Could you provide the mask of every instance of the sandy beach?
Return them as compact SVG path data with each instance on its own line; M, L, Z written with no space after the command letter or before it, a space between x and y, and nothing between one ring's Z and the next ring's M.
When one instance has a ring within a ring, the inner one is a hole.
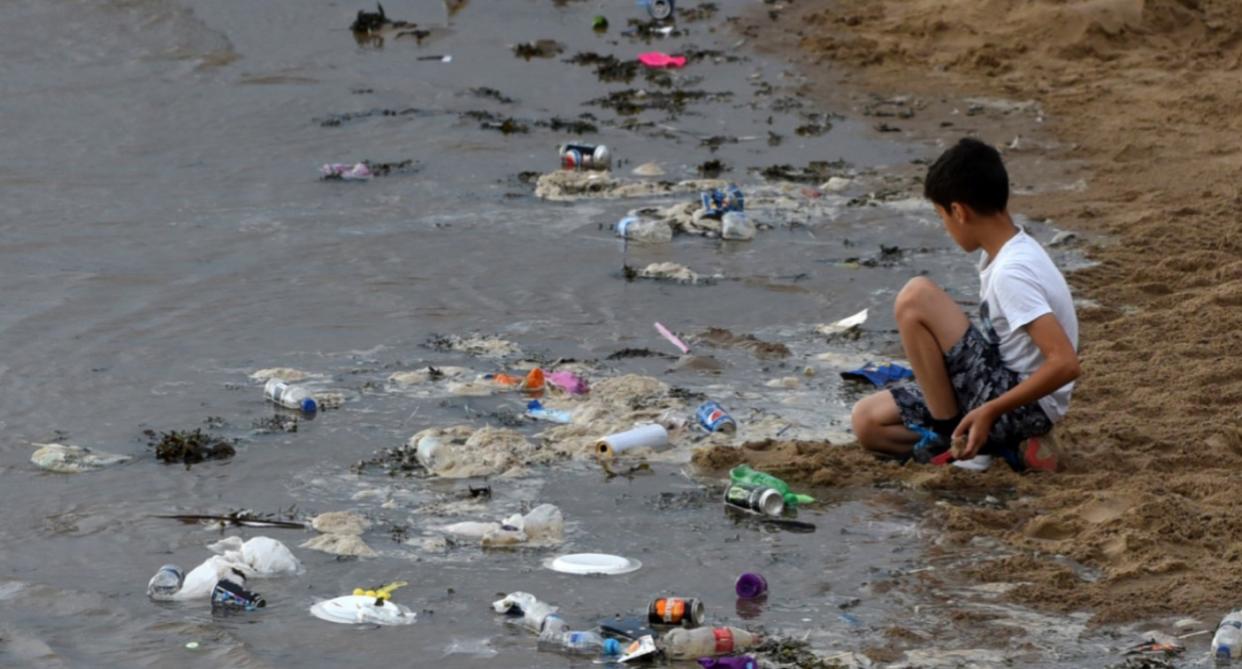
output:
M815 444L764 444L743 453L701 453L700 464L722 466L744 458L780 474L822 484L873 483L897 478L919 488L997 495L1012 500L999 509L964 503L945 506L935 522L960 543L978 536L996 537L1021 552L974 569L980 580L1021 583L1011 594L1022 603L1059 611L1090 611L1099 623L1194 615L1210 620L1242 603L1232 586L1242 552L1238 463L1242 462L1242 333L1242 225L1239 221L1238 77L1242 54L1242 5L1224 0L881 0L765 4L765 13L740 28L773 50L785 50L810 73L823 96L855 103L906 95L914 104L951 104L974 96L1010 100L1034 118L1033 135L1015 135L1002 124L975 123L979 136L1002 147L1016 185L1011 210L1077 232L1094 266L1070 274L1082 327L1080 352L1084 368L1068 418L1056 431L1072 457L1066 471L1056 476L1018 476L996 467L985 475L875 463L855 446L826 450ZM884 120L885 128L946 143L965 133L963 124L930 124L913 115ZM1021 178L1048 169L1064 170L1062 189L1023 191ZM828 64L847 66L843 79L828 79ZM1066 556L1086 568L1078 570L1051 556Z

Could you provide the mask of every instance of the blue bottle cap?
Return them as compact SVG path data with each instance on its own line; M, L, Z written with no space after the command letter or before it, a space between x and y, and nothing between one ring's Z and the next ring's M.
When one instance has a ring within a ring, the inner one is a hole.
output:
M622 650L621 644L615 639L605 639L603 647L603 655L620 655Z
M638 221L637 217L631 216L626 216L617 223L615 227L618 236L625 237L628 227Z
M316 413L318 408L317 402L312 398L305 398L302 402L301 407L302 411L309 414Z

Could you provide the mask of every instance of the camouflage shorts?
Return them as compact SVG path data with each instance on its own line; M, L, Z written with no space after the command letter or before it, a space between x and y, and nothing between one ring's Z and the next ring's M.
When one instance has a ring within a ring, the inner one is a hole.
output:
M1002 395L1022 380L1020 374L1004 366L995 336L989 337L972 324L963 336L945 356L945 363L960 411L964 414ZM1001 416L992 426L987 444L980 452L1003 456L1018 446L1023 440L1048 433L1052 428L1052 422L1036 402L1018 408ZM933 417L926 406L924 392L914 381L890 389L905 425L930 426Z

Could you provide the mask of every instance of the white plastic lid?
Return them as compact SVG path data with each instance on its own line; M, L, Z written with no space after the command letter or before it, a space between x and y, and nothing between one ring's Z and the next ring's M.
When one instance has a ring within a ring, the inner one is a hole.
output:
M590 553L584 553L560 556L545 562L546 567L555 571L563 573L582 575L595 574L616 575L629 573L638 570L642 566L640 561L614 555Z

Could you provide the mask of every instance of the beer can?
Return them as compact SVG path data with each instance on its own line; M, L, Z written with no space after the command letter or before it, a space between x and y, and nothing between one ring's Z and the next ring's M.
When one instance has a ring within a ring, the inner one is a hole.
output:
M705 609L701 601L696 598L684 598L669 597L656 599L649 604L648 621L655 624L672 625L684 625L691 628L700 626L704 619Z
M563 168L570 170L586 170L605 171L610 169L611 163L610 151L606 145L562 144L558 150Z
M727 506L755 513L771 516L780 516L784 510L785 502L782 494L773 488L761 487L749 487L737 484L732 484L726 489L724 501Z
M697 421L709 432L715 432L732 433L736 431L736 422L715 400L708 400L699 406L696 412Z

